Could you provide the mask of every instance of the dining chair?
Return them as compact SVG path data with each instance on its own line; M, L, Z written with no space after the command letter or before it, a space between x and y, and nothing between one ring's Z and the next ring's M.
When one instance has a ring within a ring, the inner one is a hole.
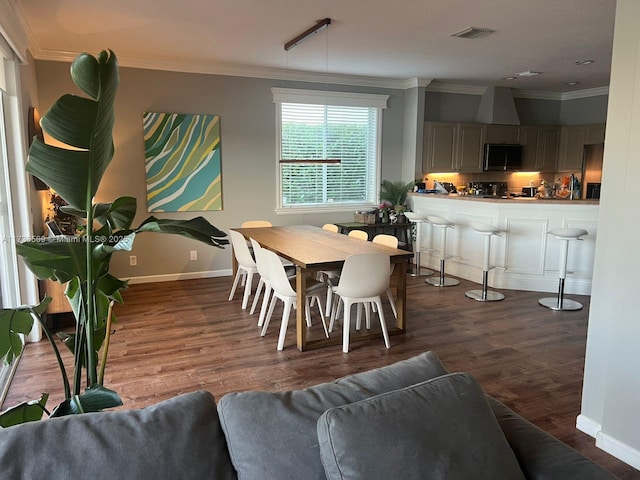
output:
M257 325L262 327L268 304L271 294L271 284L268 277L268 270L264 260L261 245L254 239L250 237L250 240L258 272L260 279L256 289L253 302L251 307L250 314L253 315L259 299L262 288L264 287L264 294Z
M271 222L270 221L262 220L250 220L242 223L242 228L254 228L267 227L271 227L273 226Z
M386 246L393 248L398 248L398 240L396 236L385 234L378 234L372 239L372 243L380 244ZM397 311L395 302L394 298L392 294L391 287L389 287L386 292L395 318L397 319ZM395 264L390 264L390 276L392 276L395 268Z
M260 278L259 282L257 286L250 312L250 316L254 314L263 286L265 290L258 321L258 326L262 326L263 324L269 301L272 291L271 284L268 277L268 270L263 257L263 248L254 238L249 238ZM285 271L287 275L287 278L292 279L296 276L295 268L287 267L285 265Z
M230 229L229 234L235 258L238 264L236 273L229 297L230 302L233 298L241 277L245 275L244 284L244 291L242 303L242 309L246 309L252 288L252 279L254 274L258 272L257 266L251 254L244 236L238 232Z
M325 230L335 233L339 233L339 228L337 225L329 223L322 225L322 229Z
M297 295L286 274L285 269L277 255L269 250L262 249L262 256L268 272L268 276L273 292L273 296L265 319L263 325L261 336L265 336L267 330L272 316L277 299L282 300L284 305L277 347L280 352L283 348L292 305L296 309L296 303ZM320 294L325 292L325 285L312 279L307 279L306 301L304 306L307 326L311 327L311 321L310 302L312 297L315 297L326 337L329 338L329 335L320 299Z
M351 306L358 303L356 328L360 328L361 308L363 304L375 303L386 348L390 348L389 338L382 307L380 295L388 289L389 283L390 261L389 256L383 253L353 254L346 259L342 269L339 281L333 292L343 305L343 352L348 353L349 343ZM332 332L337 310L337 305L333 308L328 332Z
M368 234L366 231L355 229L357 230L351 230L348 234L349 237L357 238L358 239L368 241Z

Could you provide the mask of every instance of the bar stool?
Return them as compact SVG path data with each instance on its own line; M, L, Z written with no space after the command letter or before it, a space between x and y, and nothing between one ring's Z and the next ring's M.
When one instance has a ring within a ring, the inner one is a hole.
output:
M495 268L490 266L490 251L491 237L495 235L499 237L500 229L492 225L479 223L470 223L469 226L478 233L485 236L483 270L483 282L481 290L470 290L465 292L465 296L472 299L483 302L490 301L497 301L502 300L505 298L503 294L495 291L488 291L488 274L490 269Z
M583 240L581 237L589 234L586 230L577 228L557 228L546 232L561 241L560 261L559 286L557 297L546 297L539 300L539 304L547 308L557 311L571 311L583 309L583 305L579 302L568 299L564 299L564 287L567 270L568 248L569 241L574 240Z
M457 279L449 278L445 278L445 259L451 257L446 254L446 238L447 230L454 227L454 223L441 217L435 216L427 216L428 223L431 223L434 228L439 228L441 231L440 265L440 276L428 278L425 282L432 285L440 287L455 286L460 283Z
M415 254L415 266L412 273L409 275L416 277L422 276L420 274L432 275L435 271L421 267L422 236L422 228L423 224L428 223L426 217L423 216L414 212L403 212L406 218L415 225L416 233L416 238L414 254Z

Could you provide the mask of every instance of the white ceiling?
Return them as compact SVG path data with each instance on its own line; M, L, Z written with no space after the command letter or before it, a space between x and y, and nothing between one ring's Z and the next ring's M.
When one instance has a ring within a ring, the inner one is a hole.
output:
M32 54L37 59L68 60L83 51L95 54L104 49L111 49L117 53L121 65L192 72L216 73L273 78L335 79L335 75L345 75L343 82L394 86L434 83L483 86L501 85L519 89L561 93L609 86L615 0L223 0L113 0L100 2L93 0L11 0L23 21ZM287 52L284 44L326 16L332 19L332 26ZM494 35L476 40L454 38L449 35L470 26L494 29ZM542 75L508 81L501 79L526 70L541 71ZM592 65L577 66L574 62L586 59L596 60ZM564 85L574 81L581 82L575 86Z

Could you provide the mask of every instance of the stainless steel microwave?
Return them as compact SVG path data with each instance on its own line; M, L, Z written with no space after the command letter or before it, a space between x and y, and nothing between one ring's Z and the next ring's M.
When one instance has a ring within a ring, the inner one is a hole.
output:
M522 145L514 144L484 144L484 153L483 170L488 171L501 171L520 170L522 166Z

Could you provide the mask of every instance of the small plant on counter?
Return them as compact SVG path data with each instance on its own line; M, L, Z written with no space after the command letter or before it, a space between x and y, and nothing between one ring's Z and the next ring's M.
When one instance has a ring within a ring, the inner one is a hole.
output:
M131 227L136 211L136 198L125 196L108 203L95 203L94 198L104 173L113 157L114 102L119 81L117 59L113 52L102 51L97 57L87 54L80 54L71 65L71 75L74 82L87 96L63 95L41 120L43 130L68 148L49 145L36 138L31 146L26 170L52 188L68 206L60 206L61 211L78 219L80 234L17 244L17 251L34 274L41 279L50 279L67 285L65 292L76 320L74 333L61 335L62 340L74 355L72 382L68 380L65 368L52 336L41 318L49 299L37 306L1 310L0 315L0 359L8 363L21 353L23 345L22 335L28 334L37 320L41 323L46 336L52 344L63 379L65 398L51 413L52 417L99 411L123 404L118 394L102 385L109 343L114 302L122 302L121 292L128 284L108 273L112 253L131 250L136 236L144 231L178 234L222 249L228 242L225 234L202 217L186 220L148 218L138 227ZM6 426L40 419L46 410L47 393L38 400L22 403L0 415L0 426ZM98 364L101 348L102 352L99 372Z
M406 184L401 181L392 182L388 180L384 180L381 185L380 196L380 200L388 203L393 206L396 211L402 210L401 206L405 206L406 200L408 193L412 191L415 184L413 181Z

